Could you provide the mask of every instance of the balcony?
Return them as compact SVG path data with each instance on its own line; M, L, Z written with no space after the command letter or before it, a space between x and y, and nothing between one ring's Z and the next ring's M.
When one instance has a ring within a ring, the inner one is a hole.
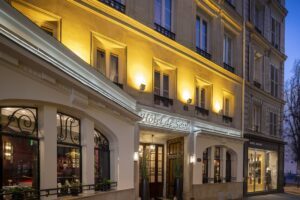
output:
M119 11L123 13L125 13L126 6L123 4L115 0L98 0L101 2Z
M221 117L223 118L223 122L228 123L232 123L233 119L234 118L224 115Z
M209 114L209 110L206 109L201 107L195 106L195 108L196 114L200 114L199 113L203 115L204 116L208 116Z
M259 82L255 81L253 83L255 87L259 88L260 89L261 88L261 84Z
M167 37L168 37L173 40L175 40L175 33L174 33L160 25L156 23L154 23L155 27L155 30L160 33Z
M232 4L230 0L225 0L225 1L227 4L228 5L233 9L235 10L236 9L235 5Z
M233 68L231 65L230 65L224 62L223 65L224 65L224 69L225 69L233 73L235 72L234 66Z
M166 97L154 94L154 102L156 105L160 105L161 102L163 105L163 106L168 107L173 105L173 99L170 99Z
M112 82L119 87L121 89L123 89L123 84L116 82Z
M212 58L211 54L210 54L204 50L200 49L201 48L196 47L196 52L202 56L210 60L211 60L211 56Z

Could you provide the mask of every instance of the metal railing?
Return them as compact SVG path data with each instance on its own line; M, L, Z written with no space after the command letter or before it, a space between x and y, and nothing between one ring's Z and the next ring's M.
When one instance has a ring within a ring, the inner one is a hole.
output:
M204 50L198 47L196 47L196 52L206 58L210 60L211 60L211 56L212 58L211 54Z
M160 33L168 37L173 40L175 40L175 33L174 33L162 26L156 23L154 23L155 27L155 30Z
M223 64L224 68L225 69L233 73L235 72L234 66L233 68L231 65L230 65L224 62Z
M115 0L98 0L101 2L119 11L123 13L125 13L126 7L125 5Z
M163 106L168 107L173 105L173 99L170 99L166 97L162 96L161 96L154 94L154 100L155 104L160 104L161 101L163 105Z
M97 191L109 191L115 189L117 186L117 182L112 182L108 183L103 183L86 185L72 186L66 186L58 188L42 189L41 190L29 189L30 188L25 189L9 190L1 190L0 196L0 200L38 200L44 197L54 196L55 195L59 197L66 196L72 196L70 195L76 196L84 191L88 191L92 190Z
M223 115L222 118L223 118L223 122L227 123L231 123L233 120L233 118L225 115Z
M204 116L208 116L209 114L209 110L206 109L198 106L195 106L195 110L198 115L200 113Z

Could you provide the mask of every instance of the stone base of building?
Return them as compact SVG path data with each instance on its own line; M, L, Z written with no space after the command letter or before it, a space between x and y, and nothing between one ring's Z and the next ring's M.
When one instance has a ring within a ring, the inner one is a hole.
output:
M227 183L213 184L209 184L193 185L192 190L192 194L190 198L190 199L195 200L208 200L229 199L235 199L233 200L242 199L243 197L243 183L241 182L236 182L232 183Z
M93 200L99 200L97 199L106 200L125 200L123 199L130 200L134 200L135 198L135 190L133 189L128 189L126 190L119 190L104 192L98 192L81 194L77 197L73 198L70 197L70 199L76 199ZM66 198L65 196L64 199Z

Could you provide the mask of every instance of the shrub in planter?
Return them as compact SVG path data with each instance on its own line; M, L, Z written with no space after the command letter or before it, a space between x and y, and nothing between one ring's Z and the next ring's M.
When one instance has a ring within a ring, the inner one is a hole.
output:
M14 200L21 200L25 199L26 196L26 199L30 199L32 198L33 200L34 196L33 194L34 190L32 188L28 187L14 187L12 188L11 188L7 190L6 189L4 193L10 194L11 195L11 199Z
M74 196L78 196L78 195L80 192L80 182L79 181L75 181L77 182L73 182L71 185L71 189L70 187L71 193L71 195Z

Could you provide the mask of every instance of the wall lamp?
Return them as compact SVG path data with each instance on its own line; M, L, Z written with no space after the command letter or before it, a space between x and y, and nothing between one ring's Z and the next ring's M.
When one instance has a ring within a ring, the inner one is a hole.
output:
M134 152L134 153L133 157L134 161L138 161L139 159L139 153L138 152Z
M188 111L188 104L189 106L192 102L192 100L193 99L189 98L186 100L186 104L184 104L183 109L186 111Z
M146 86L145 84L141 83L139 87L140 91L144 91Z
M196 162L196 158L195 154L194 154L190 156L190 163L193 164Z

